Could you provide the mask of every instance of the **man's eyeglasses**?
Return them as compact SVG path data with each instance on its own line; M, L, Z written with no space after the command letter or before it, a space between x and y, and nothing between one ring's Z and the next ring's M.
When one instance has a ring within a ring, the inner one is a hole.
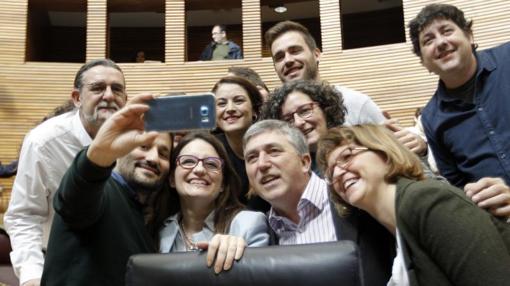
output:
M297 108L296 111L288 113L284 115L282 115L281 120L288 122L290 124L294 124L294 114L296 114L302 119L306 119L310 117L313 113L314 112L314 108L318 103L314 102L310 102L302 105Z
M220 172L222 169L223 164L223 160L221 158L213 157L208 157L200 159L195 156L191 155L182 155L178 156L176 161L177 165L178 165L185 169L191 169L195 168L198 164L200 162L202 162L203 167L208 171L213 172Z
M336 159L333 165L328 167L325 178L326 182L330 185L332 185L335 181L333 177L333 172L336 166L337 167L344 169L349 165L355 156L362 153L366 151L369 151L370 149L366 147L359 147L349 146L340 153Z

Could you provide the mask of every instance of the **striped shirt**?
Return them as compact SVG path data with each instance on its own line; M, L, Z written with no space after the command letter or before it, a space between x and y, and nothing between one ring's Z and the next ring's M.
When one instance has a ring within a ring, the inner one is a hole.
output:
M312 172L311 177L298 203L297 209L300 219L299 224L296 224L287 218L276 214L275 210L271 208L268 218L270 226L275 232L279 240L279 245L289 245L336 241L337 239L329 201L327 185L325 181Z

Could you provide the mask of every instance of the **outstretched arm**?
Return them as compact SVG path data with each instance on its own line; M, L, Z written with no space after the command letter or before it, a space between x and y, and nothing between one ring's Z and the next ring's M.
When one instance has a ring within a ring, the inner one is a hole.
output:
M85 228L95 223L102 213L103 209L103 189L111 173L115 161L128 153L137 146L144 144L150 144L158 134L157 132L143 133L143 114L149 107L142 102L149 99L153 96L146 94L135 97L123 108L109 118L99 130L91 145L83 151L79 152L71 166L66 173L61 182L54 200L54 207L56 211L69 226L79 229Z
M412 132L408 128L404 128L395 120L390 119L385 121L385 125L388 129L392 131L397 140L403 145L418 156L422 156L426 154L427 150L427 143L418 135Z
M88 150L87 155L90 161L101 167L106 167L110 166L119 158L127 154L136 147L146 144L151 144L159 134L155 131L144 133L143 113L150 108L144 102L154 97L150 94L141 94L131 99L126 106L117 112L103 124Z

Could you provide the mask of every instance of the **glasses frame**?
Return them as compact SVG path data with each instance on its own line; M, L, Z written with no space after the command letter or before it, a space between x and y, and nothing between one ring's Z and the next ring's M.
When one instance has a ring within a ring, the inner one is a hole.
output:
M332 173L335 167L338 167L345 170L351 163L354 158L358 155L367 151L371 151L371 149L367 147L361 146L353 147L355 146L349 146L338 155L342 155L346 150L350 150L351 155L348 159L342 162L338 161L338 156L334 164L326 169L325 180L328 185L332 185L334 182ZM358 152L353 152L355 151L360 151Z
M199 158L193 155L179 155L176 159L176 164L184 169L193 170L201 161L202 163L203 168L209 172L214 172L218 173L223 170L224 164L224 160L221 158L212 156L203 158ZM218 160L220 163L220 168L217 170L212 170L206 166L208 165L203 163L205 162L204 161L209 159ZM196 163L191 167L187 167L182 165L180 161L181 157L187 157L192 158L196 160Z
M295 109L295 111L286 114L281 116L281 120L286 122L290 124L293 124L295 120L295 116L293 115L297 114L300 118L304 120L309 118L314 114L315 108L315 107L319 105L317 102L313 101L312 102L306 103L301 105ZM311 109L309 114L303 116L299 114L301 109L306 106L311 106Z

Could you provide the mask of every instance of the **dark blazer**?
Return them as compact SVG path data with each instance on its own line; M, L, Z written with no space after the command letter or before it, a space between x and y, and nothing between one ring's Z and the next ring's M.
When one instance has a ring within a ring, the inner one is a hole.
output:
M495 286L510 285L510 225L478 207L459 189L448 184L432 180L416 181L402 178L397 181L396 211L397 225L401 238L405 264L411 286L428 285L441 286L445 285L480 286L490 285Z
M394 236L384 227L380 224L367 213L357 208L353 208L348 216L344 217L340 217L332 202L331 205L337 240L349 240L355 242L359 249L361 260L364 283L365 286L369 286L386 285L391 276L393 261L396 255L396 242Z
M243 57L241 49L238 45L231 41L228 41L227 44L229 48L228 54L226 59L242 59ZM213 41L206 46L200 57L200 60L205 61L211 60L213 55L213 52L216 47L216 43Z
M391 276L393 261L396 255L396 242L393 235L367 213L358 209L353 209L348 217L340 217L331 201L332 218L335 226L336 235L338 240L347 240L355 242L359 249L359 254L361 259L362 271L362 275L365 286L386 286ZM273 230L270 228L270 243L274 245L278 243L278 238Z

